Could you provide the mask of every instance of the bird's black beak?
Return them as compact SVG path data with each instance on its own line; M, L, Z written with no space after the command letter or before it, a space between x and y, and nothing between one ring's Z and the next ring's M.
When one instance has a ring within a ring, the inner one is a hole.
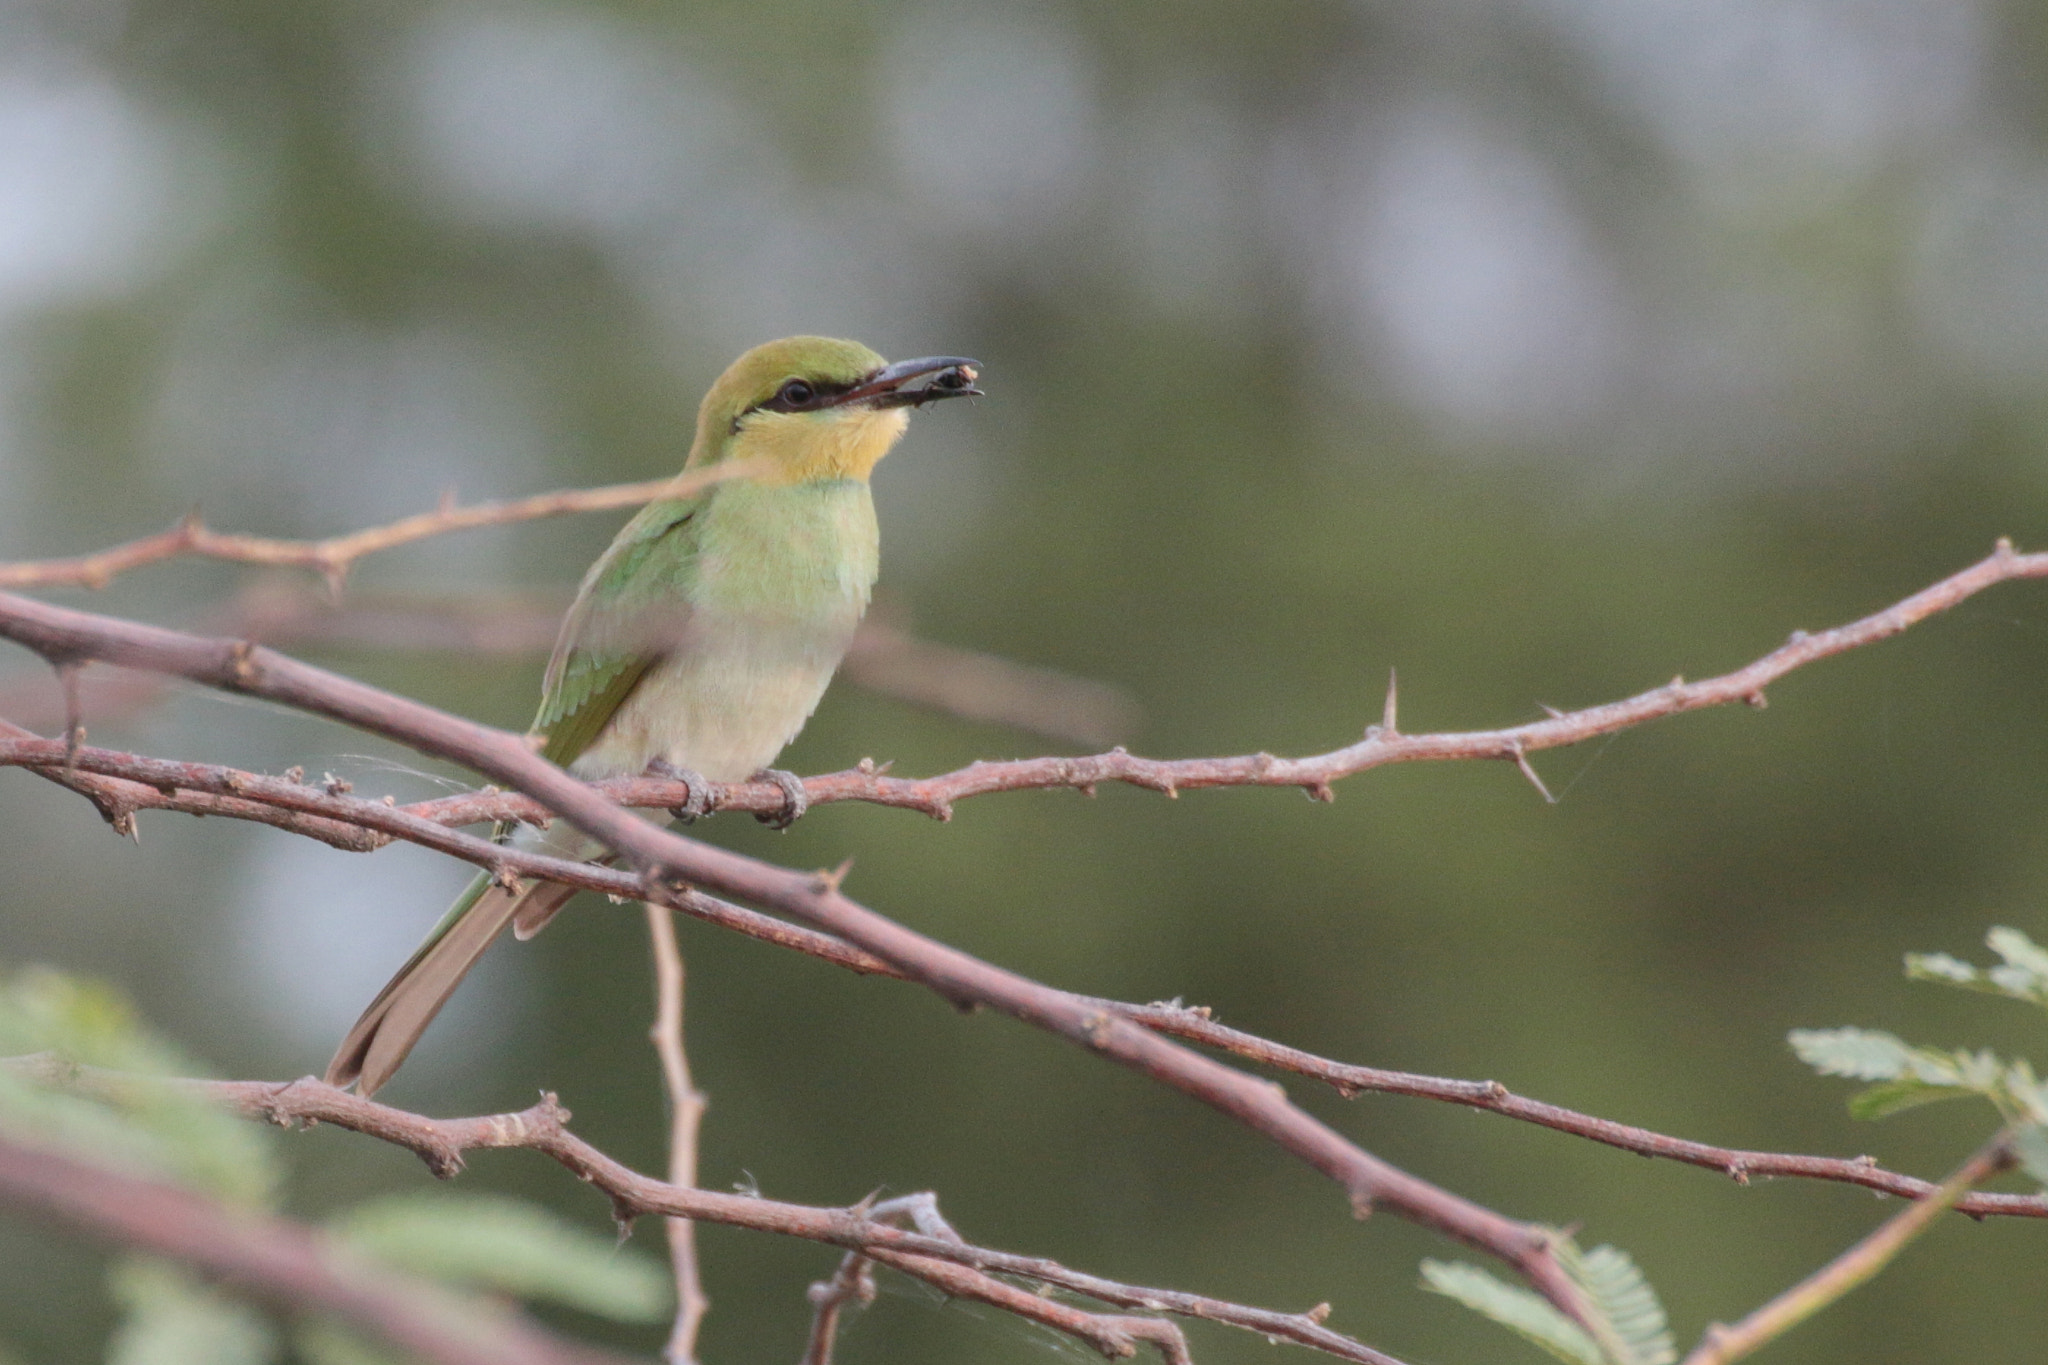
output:
M834 406L864 403L875 408L914 407L945 398L983 395L974 385L978 377L979 362L961 357L924 357L891 363L869 375L834 401ZM928 375L932 376L930 382L921 386L905 387L911 381Z

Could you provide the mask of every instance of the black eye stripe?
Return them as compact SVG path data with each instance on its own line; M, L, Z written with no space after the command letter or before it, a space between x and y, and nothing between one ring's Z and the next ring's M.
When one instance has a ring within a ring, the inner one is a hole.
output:
M754 411L798 412L812 411L828 405L855 386L849 383L794 377L783 382L772 396L754 405L740 414L741 418Z

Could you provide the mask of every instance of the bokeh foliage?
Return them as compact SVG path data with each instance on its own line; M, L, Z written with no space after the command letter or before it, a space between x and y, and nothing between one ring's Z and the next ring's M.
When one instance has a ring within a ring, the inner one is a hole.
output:
M1276 4L442 3L7 0L0 18L0 556L70 553L162 526L196 503L223 527L322 534L468 497L655 475L677 463L703 385L743 345L797 329L856 335L888 353L980 356L990 398L929 413L879 474L885 588L927 636L1120 683L1146 708L1134 747L1165 754L1321 750L1356 736L1399 666L1405 729L1485 727L1736 665L1785 636L1864 613L2012 538L2048 544L2048 223L2040 13L2024 4ZM1356 1061L1478 1077L1614 1117L1731 1145L1877 1154L1917 1173L1945 1171L1982 1136L1936 1109L1862 1130L1783 1047L1787 1029L1830 1020L2025 1052L1891 970L1906 947L1967 952L1993 921L2048 939L2048 596L2018 584L1886 645L1788 679L1764 711L1696 716L1537 761L1562 803L1548 808L1505 765L1397 769L1343 784L1330 808L1285 792L1029 794L969 801L947 827L860 807L822 809L785 837L721 819L706 834L803 867L857 859L851 889L906 922L1055 984L1133 999L1184 996L1240 1026ZM968 1236L1115 1275L1292 1307L1332 1300L1338 1326L1419 1360L1493 1359L1491 1329L1413 1285L1437 1241L1385 1218L1356 1226L1335 1191L1216 1117L1018 1026L690 927L692 1057L710 1097L704 1180L817 1202L929 1187ZM354 859L217 823L144 817L142 847L118 846L83 804L18 773L0 774L1 953L118 980L171 1035L237 1076L306 1073L463 878L401 851ZM1461 1111L1290 1088L1371 1149L1470 1196L1631 1250L1685 1338L1781 1289L1887 1212L1859 1192L1782 1183L1748 1189ZM663 1150L640 919L595 901L481 974L389 1095L435 1113L518 1107L558 1089L584 1135L646 1169ZM2022 1358L2048 1337L2048 1267L2038 1225L1955 1225L1916 1245L1883 1286L1804 1329L1812 1360ZM425 795L438 779L382 745L298 718L178 688L161 705L89 717L94 740ZM823 1250L711 1230L709 1359L795 1358ZM571 583L615 524L592 518L428 544L363 567L366 591L552 589ZM110 1321L84 1250L0 1224L0 1340L33 1359L95 1359ZM919 773L1045 745L839 688L787 758L811 771L873 755ZM902 1290L856 1321L846 1360L1039 1360L1041 1337ZM528 718L541 661L326 650L319 661L499 724ZM412 1158L320 1131L284 1143L294 1211L316 1216L426 1179ZM91 599L157 621L199 624L246 576L173 565ZM602 1231L605 1209L537 1158L480 1156L465 1184L535 1198ZM1265 1360L1265 1344L1198 1331L1204 1361Z

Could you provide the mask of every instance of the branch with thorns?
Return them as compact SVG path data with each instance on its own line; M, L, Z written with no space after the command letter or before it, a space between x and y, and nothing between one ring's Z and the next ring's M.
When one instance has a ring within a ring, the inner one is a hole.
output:
M315 540L283 539L214 531L194 512L164 531L84 556L0 564L0 588L75 586L100 589L133 569L182 557L196 557L260 566L304 568L319 574L337 596L356 562L367 555L452 532L587 512L636 508L658 498L685 498L717 482L758 472L756 467L737 461L662 479L593 488L558 490L525 498L460 506L448 492L435 510L334 537Z
M494 781L518 788L617 853L638 880L632 899L688 896L683 887L705 888L779 912L881 960L961 1008L987 1006L1055 1034L1185 1093L1259 1133L1338 1184L1360 1216L1378 1205L1503 1261L1575 1321L1586 1316L1579 1292L1561 1268L1542 1229L1474 1203L1383 1161L1292 1104L1278 1087L1172 1043L1153 1031L905 928L846 896L833 878L775 866L652 826L539 756L522 736L484 726L240 641L212 640L0 594L0 632L57 665L91 659L172 674L227 691L261 697L405 743L421 753L462 764ZM453 849L472 837L420 820L414 823L436 846ZM83 764L83 753L44 757L36 766L68 768ZM302 808L327 793L285 782Z
M1339 1183L1361 1214L1377 1204L1509 1263L1560 1310L1584 1322L1579 1293L1557 1264L1541 1229L1501 1216L1386 1164L1302 1112L1275 1088L1165 1041L1174 1028L1022 978L903 928L844 896L837 877L782 869L646 825L613 804L676 805L674 784L617 783L609 793L582 785L537 757L521 737L474 724L240 641L207 639L49 606L0 592L0 632L42 655L66 684L68 708L65 742L0 738L0 754L88 795L117 826L132 821L135 772L160 761L86 750L74 678L92 660L184 677L223 690L266 698L397 740L512 787L533 805L500 812L537 822L564 817L618 853L631 897L658 900L842 962L918 981L960 1007L986 1005L1063 1036L1222 1110ZM933 779L894 779L874 765L818 779L817 800L859 799L948 817L956 800L986 792L1124 782L1174 795L1186 788L1243 785L1292 786L1329 801L1335 780L1391 763L1479 758L1511 761L1549 799L1527 755L1684 712L1739 701L1762 707L1768 685L1807 663L1878 642L2007 579L2048 577L2048 554L2021 555L2003 540L1990 557L1876 614L1816 635L1797 631L1784 646L1727 675L1690 685L1683 678L1631 698L1503 730L1414 736L1399 733L1391 682L1384 717L1358 743L1318 756L1148 760L1118 749L1097 756L976 765ZM586 886L594 869L529 869L521 854L448 829L522 798L491 790L366 816L352 804L339 821L319 801L343 801L345 792L307 788L297 775L278 783L218 769L188 785L192 764L186 773L147 783L169 807L260 819L334 842L360 839L350 827L427 844L514 875L543 875ZM359 554L456 526L455 507L362 535L362 549L268 560L243 545L217 557L308 564L336 587ZM25 566L29 581L100 581L127 566L203 549L202 538L183 534L177 545L127 547L57 566ZM1744 1174L1780 1158L1703 1149L1658 1152ZM741 783L715 794L725 809L748 809L762 796L779 809L781 790ZM808 930L686 890L685 884L718 890L793 917ZM1525 1101L1492 1092L1463 1101L1542 1121ZM1635 1149L1674 1142L1642 1131L1587 1132ZM1552 1125L1575 1131L1603 1122L1555 1110ZM179 804L197 795L216 803L212 811ZM876 1260L929 1251L873 1251Z
M29 735L0 720L0 766L18 765L88 796L126 834L137 809L164 809L258 821L352 851L365 851L395 840L412 842L505 874L556 881L624 900L641 898L707 922L864 974L910 979L898 968L837 938L697 892L648 888L630 871L554 858L452 830L420 815L421 806L396 806L347 794L344 782L308 786L300 774L270 776L211 765L180 763L81 746L67 772L63 742ZM1388 1093L1461 1105L1591 1139L1631 1152L1719 1171L1743 1184L1754 1178L1796 1177L1852 1184L1912 1199L1934 1189L1933 1183L1883 1168L1869 1157L1841 1158L1727 1148L1659 1133L1517 1095L1496 1081L1439 1077L1332 1060L1219 1023L1207 1007L1168 1002L1142 1004L1072 994L1076 1007L1110 1013L1146 1028L1327 1084L1348 1099L1362 1093ZM2048 1217L2048 1195L1975 1194L1957 1205L1967 1215Z
M327 1123L413 1151L439 1179L461 1174L466 1153L480 1149L525 1149L548 1157L604 1194L622 1228L642 1216L715 1223L828 1244L932 1284L948 1295L990 1304L1070 1334L1112 1358L1132 1356L1141 1342L1156 1346L1169 1365L1184 1365L1189 1355L1178 1329L1161 1317L1089 1312L995 1277L1010 1277L1119 1308L1217 1322L1367 1365L1401 1365L1396 1359L1322 1325L1330 1305L1292 1314L1177 1291L1126 1284L1071 1269L1055 1261L969 1244L939 1213L936 1196L926 1193L836 1208L787 1203L750 1194L718 1192L643 1175L569 1131L570 1114L551 1093L520 1113L437 1119L355 1096L310 1076L289 1082L142 1077L74 1064L43 1054L0 1060L0 1066L43 1083L114 1101L150 1086L169 1086L208 1098L244 1116L294 1129Z

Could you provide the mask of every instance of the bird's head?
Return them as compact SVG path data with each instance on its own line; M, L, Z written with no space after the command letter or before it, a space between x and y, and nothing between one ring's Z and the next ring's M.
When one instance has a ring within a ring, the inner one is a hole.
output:
M802 335L762 344L741 355L712 386L703 401L688 468L741 459L759 467L750 477L775 484L842 478L864 479L904 432L908 409L945 398L976 395L977 362L957 357L928 357L891 363L858 342Z

